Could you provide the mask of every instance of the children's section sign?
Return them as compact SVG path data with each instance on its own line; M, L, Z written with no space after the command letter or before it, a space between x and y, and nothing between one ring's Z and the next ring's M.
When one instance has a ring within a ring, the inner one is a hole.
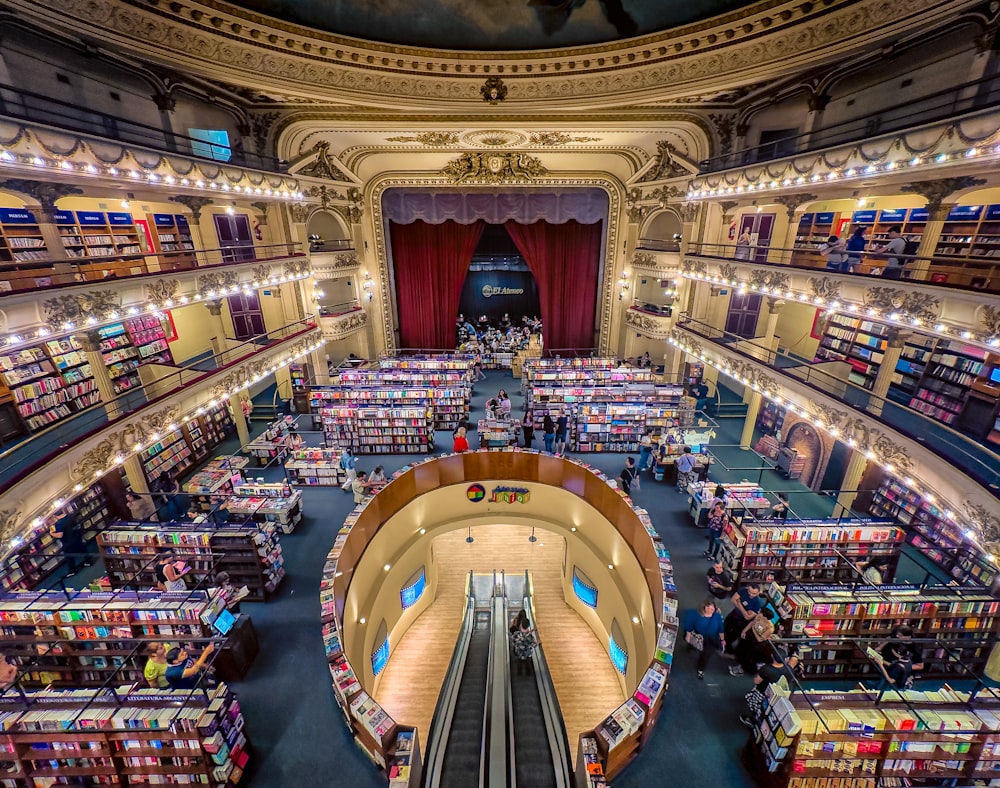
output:
M530 499L530 491L526 488L498 486L491 491L489 502L511 504L515 503L526 504Z

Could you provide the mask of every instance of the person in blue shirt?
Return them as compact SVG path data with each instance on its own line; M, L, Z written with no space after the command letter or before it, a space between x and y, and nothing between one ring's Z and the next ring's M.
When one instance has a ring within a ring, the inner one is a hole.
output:
M704 673L713 653L721 650L725 647L724 630L724 622L714 601L710 598L704 600L697 609L687 611L684 621L684 633L694 633L702 636L703 642L703 647L698 657L696 665L698 679L704 679Z
M566 448L568 429L568 419L567 415L560 411L556 412L554 446L556 455L561 456L565 454Z
M730 649L734 649L736 644L748 622L752 621L756 615L763 607L765 600L760 593L760 585L756 583L750 583L739 589L731 598L735 608L727 616L725 620L725 639Z
M846 242L847 259L844 265L843 272L848 273L853 273L858 269L862 261L862 254L865 250L867 245L867 240L864 236L867 229L865 226L859 226L854 229L852 234Z
M172 689L192 689L196 687L209 656L214 652L214 644L209 643L201 654L192 664L188 665L188 654L185 649L176 647L171 649L166 656L168 666L164 676Z
M342 486L342 490L346 492L351 492L353 483L357 476L356 465L356 460L349 448L344 448L340 460L341 467L345 472L347 477L345 482Z

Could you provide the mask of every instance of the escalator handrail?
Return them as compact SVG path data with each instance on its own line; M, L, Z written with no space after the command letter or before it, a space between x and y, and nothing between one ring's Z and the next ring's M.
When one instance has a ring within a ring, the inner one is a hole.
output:
M557 788L569 788L572 784L568 738L554 686L541 643L539 643L532 654L532 658L550 751L552 757ZM531 620L537 626L530 582L526 572L525 583L525 595L522 603Z
M472 571L468 577L466 607L465 614L456 645L433 715L428 736L424 785L428 788L437 788L440 780L458 694L462 679L476 615L475 598L472 586Z
M491 624L490 657L484 717L484 757L480 785L489 788L514 788L514 755L511 737L513 728L507 632L507 600L505 594L495 586L495 594L491 606L493 617Z

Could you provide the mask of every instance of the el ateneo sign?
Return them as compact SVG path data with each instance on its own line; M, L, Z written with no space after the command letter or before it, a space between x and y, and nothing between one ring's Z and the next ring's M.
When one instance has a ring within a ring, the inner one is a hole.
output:
M482 285L481 293L484 298L489 298L497 296L519 296L524 294L524 288L518 288L495 286L488 284Z

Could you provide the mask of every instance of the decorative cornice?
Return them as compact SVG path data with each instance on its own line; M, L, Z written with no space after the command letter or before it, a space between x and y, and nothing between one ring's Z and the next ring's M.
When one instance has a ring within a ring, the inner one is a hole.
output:
M321 318L321 325L324 339L328 341L341 340L362 330L368 325L368 313L362 310L357 310L346 314Z
M833 301L841 298L841 283L826 276L821 277L812 277L808 279L809 283L811 295L813 299L819 298L825 301Z
M934 294L901 290L895 288L878 286L867 289L864 294L864 302L866 306L875 308L898 316L912 319L924 324L933 323L941 313L941 307L939 299Z
M169 304L178 299L180 288L180 283L174 279L165 279L161 278L153 282L149 282L145 283L145 293L147 301L156 304Z
M671 318L655 316L630 307L625 312L625 324L652 339L664 339L670 335L673 322Z
M122 296L119 291L108 289L98 289L46 299L42 303L42 308L46 321L53 327L81 327L89 323L103 322L109 319L114 319L120 314L122 306Z
M237 272L227 271L211 272L202 274L197 277L197 289L202 298L211 299L231 293L235 293L239 288L239 280Z
M85 453L70 469L71 478L78 481L90 481L121 464L122 460L136 451L136 446L146 444L177 428L179 410L176 406L170 405L160 410L128 420L118 428L106 434L96 446Z
M824 429L853 448L892 470L907 472L913 470L914 464L906 447L900 444L877 423L863 417L854 412L842 410L819 403L810 403L809 410L811 420L820 422Z
M213 199L211 198L187 195L176 195L169 198L168 200L184 205L190 209L193 221L198 222L201 220L202 210L207 206L213 204Z
M464 153L441 170L440 174L449 178L454 184L475 183L486 184L530 182L549 173L538 159L527 154L497 151L488 153Z
M749 283L751 288L764 291L773 290L784 292L788 289L790 281L790 275L785 272L771 270L763 268L754 269L750 272Z
M41 209L49 215L56 211L56 202L63 197L82 194L83 190L78 187L64 184L23 179L5 179L0 181L0 188L29 196L40 205Z
M926 207L932 220L942 220L946 217L940 215L940 210L945 199L959 191L987 184L986 180L970 176L957 177L918 181L905 184L900 187L901 192L919 194L927 199Z

